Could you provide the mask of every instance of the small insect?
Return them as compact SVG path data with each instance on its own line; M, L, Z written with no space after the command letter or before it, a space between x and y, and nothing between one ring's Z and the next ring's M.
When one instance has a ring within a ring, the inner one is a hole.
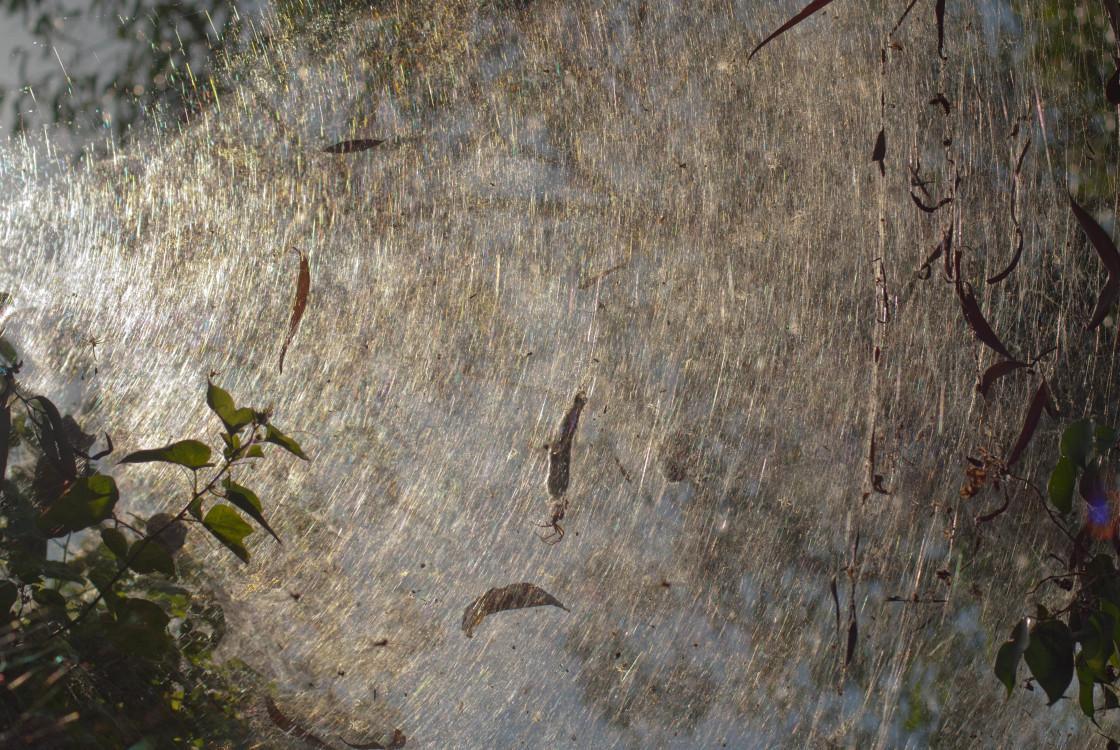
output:
M562 498L553 504L550 514L549 522L537 524L540 528L549 528L553 530L546 534L536 533L536 536L546 543L552 545L559 543L564 537L565 533L558 521L563 520L568 503L567 499Z

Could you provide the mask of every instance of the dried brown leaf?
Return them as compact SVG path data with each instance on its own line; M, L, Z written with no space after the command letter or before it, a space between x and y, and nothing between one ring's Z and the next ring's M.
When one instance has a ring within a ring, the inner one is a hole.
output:
M1120 66L1115 72L1110 76L1105 85L1105 94L1108 101L1113 105L1120 105Z
M325 743L313 734L304 729L298 724L282 713L270 697L265 696L264 700L267 713L275 725L283 732L318 747L329 748Z
M1045 379L1043 379L1031 401L1019 436L1007 459L1005 466L1010 469L1020 457L1032 438L1044 410L1053 418L1057 418L1057 414L1050 397Z
M813 14L830 4L833 0L813 0L800 12L757 45L748 56L747 63L765 45L801 22Z
M935 13L937 25L938 42L937 51L942 60L947 59L943 52L944 40L944 30L945 0L936 0L935 9Z
M976 300L971 284L958 280L957 289L966 321L978 339L996 352L1011 360L1017 360L1010 353L992 329L984 317Z
M486 616L502 611L539 606L557 606L566 611L570 611L557 599L532 583L522 582L499 588L492 588L472 602L464 611L462 619L462 629L468 638L473 636L473 631Z
M944 94L939 92L936 97L935 97L928 102L929 105L938 105L942 107L945 115L947 116L951 113L952 105L950 101L946 98Z
M911 191L911 197L914 203L919 209L928 214L934 213L944 206L952 203L953 199L951 196L943 199L933 206L928 206L922 202L920 198Z
M338 736L339 741L356 750L394 750L406 746L407 738L400 729L396 729L392 738L388 744L381 744L380 742L374 741L362 744L351 743L342 737Z
M363 151L372 149L386 142L384 139L355 139L339 142L323 148L322 151L326 153L341 154Z
M1107 315L1120 292L1120 254L1111 238L1087 212L1070 197L1071 210L1099 256L1108 273L1108 278L1099 295L1097 305L1086 330L1091 331L1099 325Z
M995 381L1013 372L1018 369L1028 366L1027 363L1014 360L1002 360L992 365L985 370L976 389L985 397Z
M885 176L885 167L884 163L886 146L885 141L885 129L881 129L878 134L876 140L873 150L871 161L877 163L881 172L881 176Z
M848 632L845 662L845 667L849 666L854 655L858 637L858 625L853 612L853 616L849 626Z
M282 348L279 360L279 372L283 373L283 364L287 349L297 330L304 313L308 299L310 284L310 275L308 258L300 251L300 266L297 281L296 295L288 333Z

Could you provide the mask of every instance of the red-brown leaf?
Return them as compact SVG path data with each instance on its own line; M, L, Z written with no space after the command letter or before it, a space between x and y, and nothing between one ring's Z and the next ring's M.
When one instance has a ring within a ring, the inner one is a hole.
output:
M914 203L919 209L928 214L934 213L944 206L953 202L953 197L948 197L943 199L933 206L928 206L922 202L920 198L911 191L911 197Z
M1006 466L1009 470L1020 457L1032 438L1044 410L1053 418L1058 417L1052 403L1045 380L1043 380L1037 390L1030 404L1019 436L1006 461Z
M813 0L800 12L757 45L748 56L747 63L765 45L801 22L818 11L830 4L833 0Z
M1017 370L1027 366L1027 363L1013 360L1003 360L992 365L986 369L982 376L981 381L977 389L984 398L995 381Z
M987 280L987 284L994 284L999 282L1008 277L1015 269L1020 260L1023 248L1023 236L1020 229L1016 226L1016 249L1009 264L1004 270Z
M1008 359L1015 360L985 319L975 298L971 283L958 281L957 288L963 311L966 321L978 339L987 346Z
M472 602L464 611L462 621L462 629L468 638L473 636L473 631L482 621L488 615L507 610L550 605L569 611L559 600L532 583L522 582L499 588L492 588Z
M1100 293L1097 306L1087 327L1087 331L1092 331L1104 320L1120 292L1120 254L1112 240L1099 224L1079 205L1070 197L1071 210L1099 256L1108 273L1108 278Z
M293 338L303 316L309 295L310 279L309 264L306 256L300 251L300 267L297 282L296 296L288 333L282 348L279 360L279 372L283 373L283 364L287 349Z
M329 748L325 743L282 713L270 697L265 696L265 707L270 718L277 727L285 733L318 747Z
M881 129L878 133L874 147L871 161L877 163L879 167L882 176L885 176L885 167L884 163L885 155L885 129Z
M385 139L355 139L340 142L333 144L322 149L324 153L341 154L370 150L384 143Z

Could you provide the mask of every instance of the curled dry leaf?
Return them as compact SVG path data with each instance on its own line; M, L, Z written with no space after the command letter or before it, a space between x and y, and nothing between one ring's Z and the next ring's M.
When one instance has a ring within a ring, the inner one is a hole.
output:
M837 584L837 578L834 574L830 582L830 589L835 607L836 633L838 640L840 636L841 618L840 605L838 597Z
M856 646L858 639L858 625L853 612L852 619L849 626L848 633L845 660L845 667L849 666L854 655Z
M486 616L502 611L539 606L557 606L566 611L570 611L557 599L532 583L522 582L499 588L492 588L472 602L464 611L462 619L462 629L468 638L473 636L473 631Z
M283 364L287 349L293 338L303 316L309 295L310 275L308 259L300 250L300 267L297 282L296 296L287 336L281 350L279 361L279 372L283 373Z
M384 139L353 139L339 142L323 148L322 151L326 153L341 154L370 150L386 142Z
M985 319L975 298L972 286L967 282L958 281L957 289L966 321L978 339L990 348L1010 360L1017 360L1007 349Z
M885 155L885 129L881 129L878 134L876 140L873 150L871 161L878 164L882 176L885 176L885 167L884 163Z
M1028 363L1011 360L1002 360L992 365L985 370L977 387L977 389L983 397L986 397L989 390L995 381L1013 372L1018 369L1028 366Z
M944 206L952 203L953 199L951 196L943 199L933 206L929 206L923 203L917 195L911 192L911 197L914 203L919 209L928 214L934 213Z
M366 743L351 743L339 735L338 739L347 746L356 750L393 750L404 747L407 741L406 735L399 729L396 729L392 738L387 744L383 744L373 741Z
M1057 419L1057 414L1050 397L1045 379L1043 379L1031 401L1019 436L1007 459L1005 466L1010 469L1020 457L1032 438L1044 410L1053 418Z
M265 696L265 707L270 718L279 729L287 734L317 747L330 748L322 740L306 730L282 713L270 697Z
M552 444L549 450L550 467L547 483L547 490L552 498L560 498L566 491L569 483L571 451L581 412L587 400L583 392L579 392L575 395L573 405L561 423L558 437Z
M753 49L748 56L747 63L765 45L801 22L818 11L830 4L833 0L812 0L806 7L777 30L768 36Z
M935 13L937 25L938 43L937 48L938 54L941 59L947 59L943 52L944 40L944 30L945 0L936 0L935 9Z
M1108 278L1099 295L1097 306L1087 327L1087 331L1091 331L1099 325L1107 315L1120 292L1120 254L1112 240L1099 224L1079 205L1070 197L1071 210L1099 256L1108 273Z
M952 107L951 102L947 99L943 93L938 93L937 96L932 99L927 103L930 105L938 105L942 107L945 115L947 116L951 113Z

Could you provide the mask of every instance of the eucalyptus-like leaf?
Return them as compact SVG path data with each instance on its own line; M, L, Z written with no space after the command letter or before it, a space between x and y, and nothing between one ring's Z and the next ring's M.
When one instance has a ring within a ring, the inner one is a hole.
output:
M569 611L560 601L533 583L521 582L498 588L491 588L468 605L463 614L462 621L462 629L468 638L473 637L473 631L485 617L498 612L521 608L551 605Z
M233 552L243 562L248 563L250 555L244 544L244 538L253 532L252 527L241 518L237 511L228 505L218 504L211 508L202 521L204 527L219 541Z
M209 466L211 451L208 445L196 440L186 440L176 442L161 448L136 451L125 456L119 463L134 463L165 462L184 466L190 469L195 470Z

